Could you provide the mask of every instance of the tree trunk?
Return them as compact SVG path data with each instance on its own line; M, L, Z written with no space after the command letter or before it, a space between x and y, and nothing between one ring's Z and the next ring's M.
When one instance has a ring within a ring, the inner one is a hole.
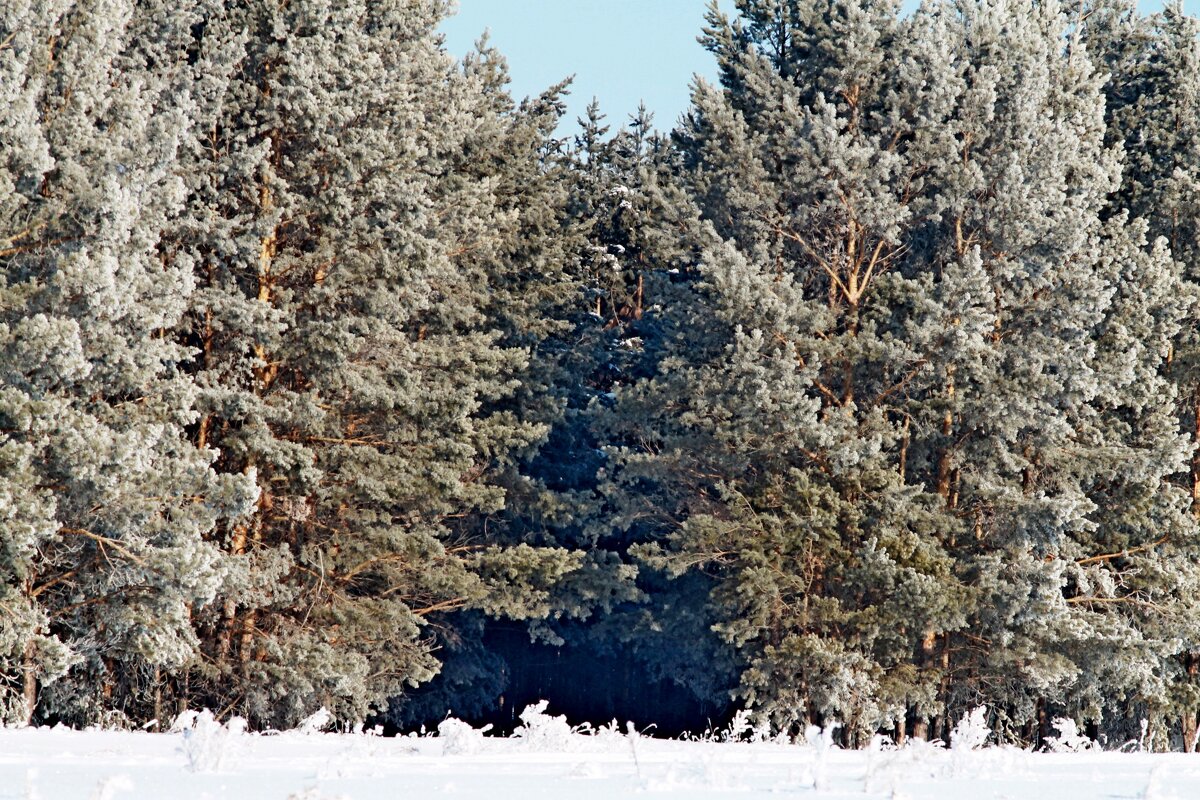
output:
M1192 489L1192 513L1200 517L1200 449L1193 452L1191 467ZM1200 442L1200 386L1194 391L1193 406L1193 442Z
M1036 746L1040 746L1046 739L1052 735L1051 722L1046 706L1046 702L1044 698L1039 698L1036 705L1037 724L1036 733L1036 740L1032 743Z
M234 631L237 627L236 614L237 606L236 602L232 597L226 599L223 606L223 620L218 640L217 655L218 664L227 664L231 656ZM247 534L247 525L242 523L235 526L232 532L229 552L235 556L244 554L246 550Z
M163 678L159 667L155 667L153 673L154 687L153 718L155 722L155 730L160 732L163 728L162 720L163 714Z
M954 367L950 366L947 370L946 394L948 407L943 418L942 433L946 440L938 459L935 490L943 500L947 508L951 508L952 494L952 479L953 475L951 446L950 445L954 422L953 409L956 393L954 377Z
M956 508L958 500L957 483L958 470L953 467L952 449L951 444L954 427L954 417L953 408L956 396L955 371L953 365L946 368L946 392L947 408L942 421L942 434L945 440L938 458L935 482L935 490L948 510ZM922 640L919 665L922 671L929 671L937 662L942 672L938 690L938 699L944 702L947 692L949 676L949 636L940 636L936 630L927 630ZM913 737L927 739L932 735L936 735L936 730L930 731L930 723L920 718L913 728ZM940 659L937 650L940 639L943 645ZM939 719L935 719L932 726L936 729ZM950 546L955 545L952 539Z
M36 710L37 700L37 670L35 662L36 651L33 641L29 639L25 646L23 656L23 721L26 726L31 724Z
M935 661L938 637L936 632L927 630L921 642L920 663L922 670L928 669ZM913 724L911 734L914 739L928 740L930 736L930 720L922 713L918 713Z
M1200 731L1196 711L1188 710L1181 715L1181 726L1183 742L1183 750L1186 754L1195 752L1197 735Z
M1182 713L1182 726L1183 748L1185 753L1195 753L1198 735L1200 737L1200 720L1194 709L1188 709ZM1200 671L1200 653L1194 652L1185 653L1184 662L1187 676L1189 681L1194 684Z

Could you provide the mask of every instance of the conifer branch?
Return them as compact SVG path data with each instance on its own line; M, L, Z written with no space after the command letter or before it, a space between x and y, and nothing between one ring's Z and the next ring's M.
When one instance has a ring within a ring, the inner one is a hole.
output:
M353 566L344 572L336 576L338 580L344 583L349 582L358 575L376 565L386 564L407 561L411 560L411 556L407 554L397 553L391 553L385 555L363 560Z
M1159 612L1166 612L1165 608L1158 604L1130 596L1107 598L1088 596L1065 598L1066 603L1074 605L1089 605L1093 604L1112 605L1132 605L1149 608Z
M873 276L875 270L879 264L881 255L886 244L886 240L881 238L877 243L873 251L861 281L861 284L856 287L857 291L856 304L861 297L865 292Z
M443 601L418 609L412 609L411 612L414 616L422 617L435 612L454 610L464 607L468 602L468 598L464 597L458 597Z
M312 436L306 436L299 438L280 437L306 444L327 444L364 447L405 447L410 448L420 446L414 442L403 442L362 438L347 438Z
M45 229L47 225L44 221L29 226L13 235L6 238L6 240L10 245L28 238Z
M816 376L814 375L811 379L812 384L818 391L835 405L840 407L844 405L843 400ZM785 346L792 346L795 348L797 361L802 369L809 369L806 360L800 352L798 347L779 332L774 332L773 335L775 339Z
M1153 542L1136 547L1127 549L1117 552L1108 553L1089 557L1074 561L1078 565L1085 565L1128 556L1137 553L1147 551L1167 542L1170 538L1169 533Z
M0 249L0 258L21 254L78 240L77 237L64 237L43 242L35 242L25 245L15 246L4 249Z
M915 362L913 369L908 372L900 381L877 395L875 402L876 406L889 397L898 392L902 391L913 378L920 374L924 367L928 364L927 360L922 358Z
M56 576L52 579L31 589L28 593L31 598L35 598L57 585L70 580L78 574L79 569L76 568Z
M59 529L60 533L85 537L97 542L102 548L109 547L121 553L127 558L140 566L146 566L146 561L116 539L82 529L64 527Z
M73 611L90 606L107 602L117 597L132 594L154 595L155 591L152 586L134 585L121 587L109 593L96 596L53 610L50 615L56 618L64 616Z
M842 281L836 270L832 266L806 239L791 230L785 229L763 218L764 221L771 225L775 233L799 244L804 251L817 263L833 282L844 298L849 299L851 295L850 291Z

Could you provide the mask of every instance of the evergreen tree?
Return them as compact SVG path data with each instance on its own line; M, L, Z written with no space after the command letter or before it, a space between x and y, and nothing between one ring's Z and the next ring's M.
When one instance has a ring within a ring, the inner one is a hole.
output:
M644 108L613 136L593 101L568 152L549 139L558 115L540 114L541 138L547 143L539 159L513 150L512 145L477 147L476 151L506 153L501 174L520 226L509 236L522 247L511 256L515 265L557 263L563 278L541 283L542 300L533 318L541 320L546 334L533 344L533 356L514 403L514 411L547 430L535 449L524 455L504 479L509 500L504 513L487 520L493 536L509 543L562 547L574 552L579 564L551 587L548 611L514 627L511 614L492 621L460 615L447 627L443 653L448 659L439 677L396 708L392 718L404 727L435 723L449 714L506 723L514 722L522 700L511 694L532 691L529 702L549 696L559 709L580 703L578 693L546 685L536 665L547 660L547 648L569 648L567 655L601 670L624 657L628 619L616 609L636 607L643 594L633 585L634 567L604 539L610 530L593 497L605 460L593 428L592 404L609 402L611 392L642 359L642 308L650 262L642 237L646 224L642 184L652 158L666 151ZM521 121L554 96L546 93L539 101L527 101L513 119L515 132L530 123ZM496 55L484 50L488 62L468 57L469 69L496 62ZM610 696L636 691L638 686L610 686ZM576 674L574 683L587 686L587 679Z
M1122 738L1150 719L1152 745L1192 747L1200 721L1200 589L1196 528L1200 491L1200 289L1200 25L1176 3L1144 19L1128 1L933 0L904 15L895 0L737 0L734 20L711 5L703 40L719 62L720 87L697 81L691 109L670 140L654 133L645 108L614 133L593 102L572 147L554 137L566 83L515 104L502 57L485 43L457 65L435 34L448 0L235 0L0 0L0 421L0 722L134 723L202 705L282 728L324 705L346 722L380 712L399 726L495 712L545 646L570 648L647 683L673 683L722 712L731 700L782 731L838 719L851 746L875 734L946 736L952 719L985 702L1001 738L1032 743L1064 712ZM647 699L653 692L610 685L610 695Z
M580 121L573 155L575 164L570 207L572 216L588 229L588 242L579 266L586 316L577 312L575 340L568 377L567 416L555 431L564 447L543 449L542 467L570 478L558 487L571 512L552 528L558 539L584 549L591 569L582 571L563 587L581 596L582 624L555 626L554 632L581 653L594 655L598 669L611 669L609 659L633 664L632 670L612 673L612 696L626 698L629 715L646 714L640 706L668 696L685 703L689 698L672 690L671 683L691 694L719 717L728 705L724 695L731 678L728 661L712 646L705 619L695 613L699 606L677 603L678 598L655 590L662 576L641 571L629 548L639 540L612 522L619 510L604 491L613 465L608 448L623 437L612 425L614 403L622 389L654 373L670 328L683 253L691 254L695 247L679 235L679 225L688 223L691 204L673 176L679 164L667 138L653 131L651 114L642 106L623 127L612 133L594 101Z
M653 698L669 683L686 691L714 712L707 717L715 723L728 713L728 692L736 680L731 658L713 637L705 597L706 584L689 576L671 580L658 571L644 569L630 549L646 539L638 526L621 523L625 503L610 481L621 460L613 457L615 447L641 440L638 410L626 417L628 406L617 401L628 388L654 375L669 350L679 322L685 272L699 251L695 241L681 233L695 224L694 207L677 178L680 156L666 137L650 132L651 119L642 107L626 126L611 136L594 103L581 123L576 142L577 177L572 208L577 217L589 224L590 246L583 263L592 335L578 351L591 357L578 373L590 376L582 386L578 429L585 444L577 463L589 463L578 532L586 546L622 564L628 586L615 606L603 608L586 626L564 632L568 639L598 654L635 662L640 684L633 692L650 691Z
M707 36L722 71L723 92L701 83L680 136L690 188L705 222L693 221L686 234L702 253L699 263L684 264L691 296L679 306L659 374L620 394L614 428L618 440L638 443L615 452L625 509L618 522L649 543L636 549L650 566L708 587L704 617L739 665L742 699L781 728L842 717L854 737L901 721L906 707L934 694L929 677L913 672L910 655L926 631L962 625L961 590L939 538L946 535L934 494L908 485L893 459L906 433L905 416L891 410L921 370L921 356L894 334L891 294L905 289L883 277L905 252L902 231L922 209L910 207L908 189L924 165L892 151L898 132L887 79L899 72L896 10L887 4L739 3L742 20L731 24L713 9Z
M1170 4L1160 13L1142 18L1132 4L1116 0L1091 4L1083 34L1090 56L1110 77L1105 86L1108 140L1124 150L1122 188L1110 200L1110 216L1136 215L1146 221L1149 238L1158 238L1169 248L1182 284L1176 290L1181 300L1189 302L1185 324L1169 341L1169 355L1162 371L1171 386L1161 387L1161 376L1142 377L1125 387L1125 395L1156 388L1159 401L1174 396L1179 422L1190 441L1190 464L1170 477L1169 491L1177 492L1180 485L1190 494L1193 516L1200 498L1200 463L1193 445L1200 431L1200 382L1196 357L1196 289L1200 276L1200 231L1196 201L1200 178L1200 23L1185 14L1180 4ZM1180 732L1184 749L1194 748L1200 693L1196 635L1192 626L1176 622L1160 635L1181 639L1185 651L1179 661L1166 665L1174 691L1172 704L1183 720ZM1195 597L1193 570L1184 566L1154 575L1175 605ZM1157 528L1156 549L1179 548L1181 560L1190 557L1189 542L1176 525ZM1194 610L1186 619L1196 619Z
M701 84L679 141L701 220L685 234L703 250L657 375L620 394L615 420L621 524L650 541L637 550L651 567L709 582L707 616L740 665L742 698L781 727L836 717L847 721L851 740L883 726L921 736L947 732L948 720L980 702L992 703L1014 737L1036 735L1039 708L1074 703L1094 718L1122 698L1162 699L1161 660L1173 647L1168 631L1185 622L1187 603L1176 602L1163 575L1190 582L1188 531L1176 494L1157 490L1188 447L1163 421L1165 385L1154 378L1184 311L1176 275L1160 249L1149 249L1136 223L1104 219L1105 198L1119 185L1118 155L1104 140L1102 80L1074 42L1060 6L971 3L928 5L904 20L888 2L739 2L740 21L710 13L709 41L721 68L723 92ZM1180 547L1159 548L1164 533Z
M576 562L562 551L494 545L480 521L504 507L500 477L542 434L541 427L511 407L540 330L532 292L545 292L560 264L537 264L509 237L535 215L504 197L518 174L497 167L508 157L528 158L546 127L541 119L505 121L486 59L460 72L440 48L432 29L446 8L441 2L275 4L250 1L211 8L191 45L198 58L216 58L236 47L232 76L211 129L196 141L189 166L191 201L176 251L196 268L198 288L188 334L202 351L196 378L202 388L196 444L221 449L220 470L252 477L261 491L254 515L223 530L218 540L234 565L222 592L223 608L204 619L205 658L177 691L191 702L230 707L261 723L285 725L325 704L341 719L357 719L438 670L424 622L461 607L524 616L544 614L544 585Z
M471 536L511 550L536 571L536 560L525 560L543 548L571 547L550 533L553 521L568 513L556 475L539 468L542 451L558 451L560 423L568 412L564 395L574 384L570 361L576 356L572 336L578 289L575 271L583 230L566 213L569 164L553 134L563 111L564 82L515 104L507 92L508 76L504 58L483 38L461 64L465 75L477 81L490 113L469 134L457 157L462 174L488 186L496 209L491 213L486 246L473 249L461 259L472 270L491 281L484 314L500 330L502 343L528 353L528 359L514 375L513 391L492 403L492 411L505 413L538 433L525 447L513 448L509 458L497 463L492 478L505 492L504 507L462 523ZM493 604L432 618L441 669L433 682L393 702L388 719L404 728L435 724L450 714L471 719L494 711L504 698L510 674L521 666L507 662L508 653L498 652L485 640L495 624L527 626L532 639L554 638L545 625L547 619L576 614L586 605L562 591L563 583L589 571L581 568L587 555L576 551L562 562L571 566L537 588L539 599L527 607L518 599L524 588L499 580L492 601L507 596L512 605Z
M135 2L7 2L0 11L0 87L7 111L0 127L0 414L2 599L0 712L6 720L60 719L78 723L157 715L162 677L197 655L192 614L213 599L224 572L220 551L204 539L220 518L232 518L250 506L253 488L236 478L219 479L211 468L212 453L187 442L184 428L194 422L195 385L180 369L189 352L166 335L181 316L193 285L189 265L164 258L163 236L176 222L185 197L179 147L196 118L181 43L194 19L191 5L177 6L170 19L147 16Z

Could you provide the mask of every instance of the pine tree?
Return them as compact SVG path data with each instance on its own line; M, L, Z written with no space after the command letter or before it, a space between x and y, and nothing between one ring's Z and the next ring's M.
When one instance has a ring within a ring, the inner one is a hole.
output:
M665 136L650 133L651 119L644 108L630 118L629 125L606 138L608 129L594 104L581 122L576 142L577 176L573 206L575 215L589 224L591 246L583 267L595 332L580 351L591 356L581 373L589 375L578 420L590 465L578 534L592 551L623 565L624 587L615 605L605 605L587 624L563 634L589 652L634 662L640 684L617 689L636 702L654 699L669 683L684 690L710 710L709 721L721 720L728 712L730 687L737 682L731 656L714 637L705 599L707 584L688 575L669 580L661 571L645 569L631 550L646 539L639 525L621 521L627 512L626 499L611 480L622 472L618 448L636 441L640 447L641 411L619 400L630 387L654 375L662 359L669 356L686 301L685 273L700 249L693 238L681 234L695 225L694 206L678 180L679 153Z
M549 587L547 613L528 618L520 634L510 613L493 620L460 615L447 629L442 653L447 659L439 678L396 707L392 718L405 728L436 722L449 714L506 723L516 718L511 678L530 676L547 657L547 646L604 670L612 667L604 658L620 658L629 637L620 608L635 609L643 596L632 581L636 568L604 538L610 530L594 495L605 461L593 427L593 405L607 403L611 389L636 371L642 358L643 308L651 260L643 240L646 199L641 187L652 159L666 151L662 138L652 133L649 113L643 108L626 127L612 135L593 101L568 152L549 139L558 115L530 116L560 89L555 87L541 98L524 103L512 120L514 133L537 121L546 144L539 159L503 146L505 170L500 175L519 214L510 240L523 243L511 258L518 273L522 263L562 265L563 275L541 283L542 300L536 314L546 333L537 343L512 409L547 431L535 449L524 455L504 479L508 496L505 512L487 520L493 536L506 542L561 547L573 552L578 566ZM548 698L559 707L581 700L577 691L543 685L530 700ZM486 63L469 56L468 68L496 62L498 56L485 49ZM639 688L607 684L610 698ZM535 683L522 679L517 691L531 691ZM586 675L572 682L587 686Z
M616 444L623 434L613 429L613 404L622 389L653 373L669 331L682 251L692 252L676 228L692 207L672 176L679 165L666 137L652 130L653 119L644 106L628 118L628 124L613 132L594 101L580 120L574 146L570 214L589 234L578 269L585 300L575 311L572 349L565 379L567 411L535 467L567 478L554 484L567 512L552 520L555 539L586 552L585 568L564 583L561 592L572 601L573 621L553 626L552 635L601 670L611 670L613 660L632 667L608 674L610 697L623 699L627 715L646 715L645 705L669 697L686 704L692 695L719 715L724 713L730 671L725 659L711 647L707 624L686 603L660 609L657 602L674 596L653 591L658 577L641 571L629 548L638 541L613 524L614 507L605 489L612 465L607 445Z
M1188 606L1170 595L1168 575L1189 582L1189 529L1177 494L1158 490L1188 446L1163 420L1170 392L1156 376L1186 309L1176 274L1134 221L1105 218L1106 201L1120 178L1119 154L1104 139L1102 83L1057 5L930 4L904 20L888 2L739 2L740 20L728 23L714 8L707 36L721 68L723 90L700 85L678 140L699 219L685 234L703 255L687 267L688 291L656 375L619 394L614 426L618 523L648 542L637 549L649 566L708 584L705 614L740 666L742 699L781 727L840 717L852 742L880 727L921 736L945 734L949 719L981 702L992 703L1011 736L1036 737L1038 714L1065 703L1095 718L1129 698L1162 702L1159 672Z
M133 2L12 3L0 10L0 85L7 111L0 127L0 398L0 428L3 576L3 719L59 719L79 723L158 714L162 677L195 657L198 643L191 615L213 599L224 570L220 552L204 539L220 519L238 515L251 503L252 489L236 478L219 479L211 468L212 454L187 442L184 428L194 422L195 385L180 369L189 352L166 335L182 314L193 283L189 267L164 258L163 236L176 222L184 200L179 148L195 118L181 43L193 19L191 5L177 6L172 19L152 18Z
M921 355L895 336L891 294L909 289L885 276L906 251L900 234L923 209L910 207L906 190L923 166L888 148L897 131L886 81L898 71L896 10L887 4L740 3L741 21L729 23L714 8L707 35L722 71L723 92L701 83L680 136L688 183L703 219L689 225L690 241L703 252L699 263L684 264L691 298L678 306L667 353L656 376L619 395L615 432L628 445L615 453L626 508L619 522L650 542L636 549L649 566L708 587L704 616L740 667L742 700L782 728L841 717L854 738L903 721L905 707L933 694L929 678L913 672L910 656L927 629L943 630L963 623L962 594L940 539L947 535L934 494L906 484L894 458L906 434L905 416L892 410L921 371Z
M506 498L500 476L543 435L540 425L512 408L541 329L534 313L559 264L536 264L510 235L535 214L505 199L517 174L499 168L507 156L529 157L546 127L539 120L506 122L487 62L460 72L440 48L432 28L445 10L442 2L272 4L249 1L211 8L191 46L201 59L235 51L232 76L212 126L193 148L190 210L176 247L195 268L199 286L187 333L202 351L196 378L202 389L196 443L221 450L220 470L255 479L261 494L254 515L223 530L218 540L235 565L222 591L223 608L204 619L205 660L177 690L188 702L229 706L260 724L285 725L325 704L341 719L359 719L439 668L424 624L458 608L533 616L544 614L544 584L575 565L562 551L495 544L480 520L500 511Z
M1116 1L1091 4L1082 34L1090 56L1110 77L1105 86L1108 140L1124 150L1122 188L1111 198L1108 213L1116 218L1127 215L1144 218L1150 239L1159 239L1169 250L1181 283L1174 288L1178 302L1188 302L1184 326L1170 337L1164 369L1127 386L1126 395L1157 388L1157 395L1143 395L1161 402L1173 396L1180 427L1189 438L1190 464L1168 478L1163 489L1177 493L1180 486L1190 495L1193 516L1200 496L1200 467L1194 447L1198 432L1200 380L1196 368L1196 295L1200 272L1200 230L1197 226L1196 190L1200 179L1200 71L1200 25L1177 4L1169 4L1161 13L1142 18L1132 4ZM1170 616L1173 624L1159 636L1180 638L1185 651L1179 660L1165 664L1174 692L1171 704L1182 719L1180 734L1185 751L1193 749L1200 698L1196 677L1200 670L1195 630ZM1195 595L1193 572L1186 563L1174 568L1150 571L1174 605L1185 604ZM1155 551L1170 547L1181 561L1191 557L1186 525L1159 526ZM1195 620L1193 610L1184 619Z

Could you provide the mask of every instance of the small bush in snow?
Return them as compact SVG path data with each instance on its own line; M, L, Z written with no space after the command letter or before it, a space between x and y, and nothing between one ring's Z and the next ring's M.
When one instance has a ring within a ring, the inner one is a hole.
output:
M333 720L332 715L325 707L321 707L315 712L301 721L297 726L295 730L300 733L310 735L323 732L329 728Z
M482 749L484 742L484 735L492 726L488 725L481 729L476 729L467 723L453 718L448 718L438 725L437 733L442 745L442 755L468 755L476 753Z
M552 716L545 713L549 701L543 700L535 704L527 706L519 716L523 724L514 731L513 736L524 741L527 749L534 752L551 751L559 750L563 751L571 749L574 732L564 716Z
M987 706L979 706L962 718L952 731L950 737L951 749L955 751L966 751L975 750L983 746L992 733L987 724Z
M217 721L211 711L206 709L200 712L185 711L177 717L170 730L180 734L182 738L181 750L187 762L188 769L193 772L213 772L220 771L236 748L236 743L246 731L247 721L239 717L233 717L224 725Z
M1059 735L1055 737L1047 737L1046 746L1050 752L1061 753L1076 753L1090 750L1096 747L1096 743L1078 730L1078 726L1074 720L1066 718L1057 718L1053 720L1052 725Z
M753 714L747 710L741 710L736 713L727 730L720 739L727 742L740 741L747 741L753 743L757 743L771 740L770 727L766 722L753 723Z

